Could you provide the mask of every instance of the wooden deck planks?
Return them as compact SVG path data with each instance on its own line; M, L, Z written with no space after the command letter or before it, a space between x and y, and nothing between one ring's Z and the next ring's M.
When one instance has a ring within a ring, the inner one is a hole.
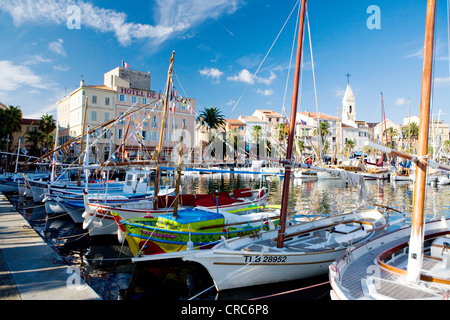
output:
M375 271L374 269L370 269L369 270L370 266L375 266L374 261L379 254L388 248L394 246L390 242L388 245L379 247L378 249L371 250L364 255L359 258L356 262L352 262L345 271L344 274L341 274L343 286L350 292L351 296L355 299L363 298L363 293L361 285L361 279L367 276L372 275ZM400 239L395 242L401 243L405 241L404 239ZM383 276L389 276L381 274Z

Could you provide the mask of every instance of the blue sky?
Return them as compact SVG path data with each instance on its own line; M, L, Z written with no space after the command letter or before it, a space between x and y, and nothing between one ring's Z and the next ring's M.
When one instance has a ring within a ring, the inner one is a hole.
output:
M0 0L0 103L20 106L25 117L39 117L44 113L56 114L56 102L78 86L82 76L88 85L103 84L103 74L126 61L132 69L151 72L151 89L158 92L164 89L171 52L175 50L175 85L181 94L197 99L197 112L212 106L219 107L227 118L237 118L240 114L249 115L256 109L270 109L282 113L283 101L289 114L292 89L292 78L288 83L286 96L285 91L290 65L290 58L297 14L296 0L182 0L124 1L114 0L84 1L66 0ZM381 120L380 92L383 92L386 117L399 124L408 113L408 98L411 98L411 115L419 112L426 0L400 0L396 1L374 0L309 0L308 5L319 111L336 116L347 84L346 74L351 73L350 83L356 98L357 119L375 123ZM438 5L435 60L434 115L442 109L441 119L450 122L450 74L448 45L447 0L439 0ZM316 111L308 34L305 35L304 66L299 110ZM369 29L366 21L373 15L366 10L371 4L380 8L380 29ZM66 10L74 4L80 11L80 29L68 28L67 21L73 11ZM291 12L293 12L263 64L261 64Z

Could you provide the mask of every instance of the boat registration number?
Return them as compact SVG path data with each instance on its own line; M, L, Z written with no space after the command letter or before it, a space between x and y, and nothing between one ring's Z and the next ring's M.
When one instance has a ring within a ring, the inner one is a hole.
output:
M287 256L258 256L244 255L245 263L282 263L286 262L287 258Z

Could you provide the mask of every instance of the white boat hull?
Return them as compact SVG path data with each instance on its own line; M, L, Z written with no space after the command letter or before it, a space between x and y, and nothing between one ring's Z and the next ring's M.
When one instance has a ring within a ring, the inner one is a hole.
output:
M358 212L286 227L286 231L288 235L283 248L277 249L272 239L277 239L278 230L260 233L257 237L246 237L224 240L213 248L208 250L191 250L166 254L153 255L133 258L132 262L138 262L174 258L180 258L185 261L191 261L201 264L210 274L218 291L243 287L296 280L328 273L328 266L339 256L348 249L348 245L353 245L361 241L366 241L375 234L370 235L365 229L335 237L331 232L329 238L322 238L324 242L316 243L316 237L313 233L320 229L323 233L328 227L355 221L359 223L367 218L375 222L378 227L382 227L387 221L378 210L366 210ZM310 247L294 246L299 242L305 241L306 237L311 242ZM301 234L309 237L300 236Z

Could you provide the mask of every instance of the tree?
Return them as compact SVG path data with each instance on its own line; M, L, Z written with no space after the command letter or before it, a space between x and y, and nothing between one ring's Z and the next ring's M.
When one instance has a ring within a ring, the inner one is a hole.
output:
M210 129L215 129L224 128L226 124L226 120L225 120L224 116L219 109L215 107L210 107L212 108L207 108L202 111L199 115L197 119L200 122L202 126L206 126Z
M409 126L406 126L402 128L403 137L408 138L410 133L410 138L413 143L412 142L410 146L410 150L406 151L414 153L413 149L411 146L416 144L413 142L418 139L419 131L419 127L416 122L412 122Z
M280 123L275 126L275 133L276 137L280 143L281 145L282 143L288 135L286 132L286 125L282 123Z
M251 136L256 143L258 144L261 136L262 134L262 127L259 125L255 125L252 127Z
M324 154L326 154L325 145L325 141L324 143L325 137L327 137L328 136L330 132L329 129L329 123L326 121L321 121L320 124L320 145ZM313 135L318 137L318 141L319 139L319 129L317 128L312 132Z
M39 147L38 149L39 144L43 142L45 138L44 134L39 130L31 130L27 132L26 137L26 142L31 143L32 145L31 152L33 156L40 156Z
M44 135L44 141L45 147L49 150L51 146L49 145L52 139L51 134L55 129L56 127L56 123L53 117L53 115L45 114L47 115L42 115L42 116L39 122L39 129Z
M385 133L387 138L390 143L389 147L391 148L395 148L393 139L398 136L398 132L392 127L388 127Z
M22 112L19 107L15 107L10 105L7 109L3 110L2 111L0 119L0 125L2 132L2 137L8 138L9 137L8 152L11 152L13 144L13 133L21 130Z
M350 156L349 155L352 151L355 145L355 143L354 141L350 139L346 139L345 143L344 152L346 156Z

